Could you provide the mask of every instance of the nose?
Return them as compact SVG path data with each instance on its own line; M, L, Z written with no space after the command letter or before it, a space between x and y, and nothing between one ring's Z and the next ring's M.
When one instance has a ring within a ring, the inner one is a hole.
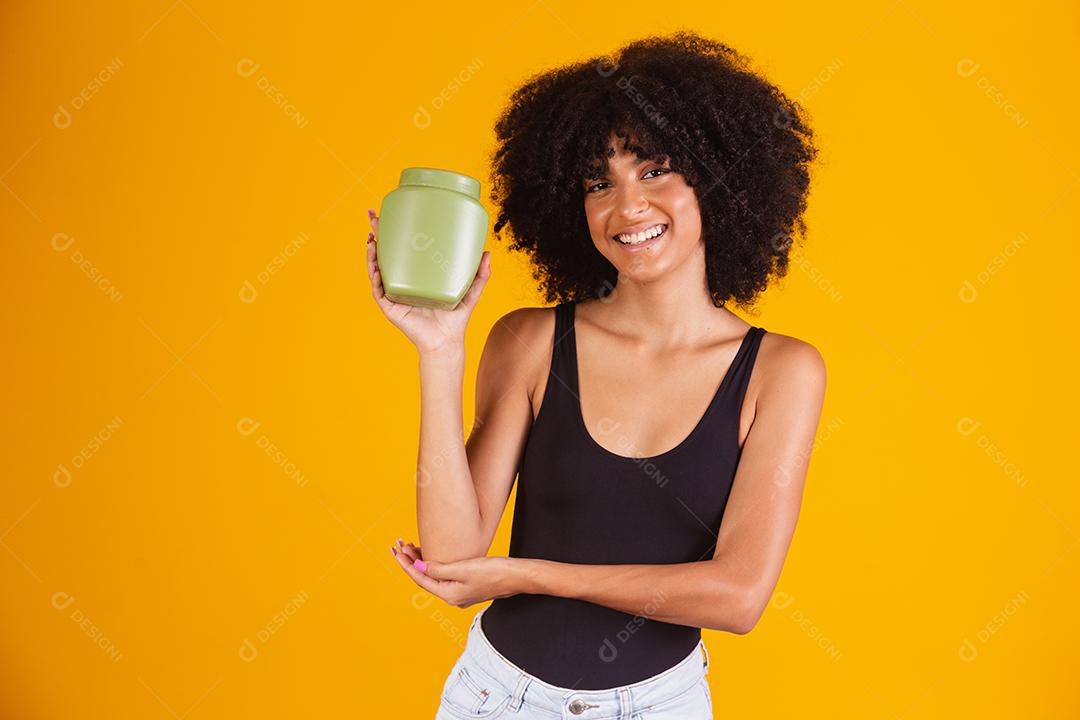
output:
M627 218L632 218L640 215L644 213L648 210L649 204L644 192L635 184L627 184L619 193L617 197L617 209L620 214Z

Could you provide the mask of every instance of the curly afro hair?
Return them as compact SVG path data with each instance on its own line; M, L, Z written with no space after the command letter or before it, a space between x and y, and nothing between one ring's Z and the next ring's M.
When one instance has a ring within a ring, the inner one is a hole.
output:
M721 307L729 300L748 308L772 278L786 275L792 241L805 235L804 213L809 184L809 165L817 153L802 106L750 69L748 60L726 45L682 29L670 35L646 37L626 45L611 58L596 57L531 76L513 94L495 124L497 143L491 155L491 199L499 209L494 234L510 228L509 248L529 255L534 275L548 303L602 297L614 289L619 271L591 243L585 211L583 181L606 171L612 134L625 139L627 150L647 160L667 160L694 190L700 207L708 286L714 305Z

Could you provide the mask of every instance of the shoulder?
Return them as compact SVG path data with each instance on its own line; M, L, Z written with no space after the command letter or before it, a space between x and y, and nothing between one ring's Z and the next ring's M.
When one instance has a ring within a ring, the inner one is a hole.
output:
M539 374L546 372L551 354L554 340L555 306L549 307L523 307L508 311L497 320L490 330L485 351L501 370L515 373L526 383L531 395Z
M528 352L536 344L550 343L553 339L555 307L522 307L510 311L501 316L492 327L489 336L489 340L494 339L501 344L507 345L507 351L514 353Z
M815 346L808 342L789 335L768 331L763 334L760 342L758 362L770 368L811 375L820 374L824 377L825 365L823 356Z
M813 344L792 336L769 331L764 333L761 339L752 379L756 386L754 395L773 394L769 391L788 393L795 389L814 395L823 393L826 382L826 366L822 354Z

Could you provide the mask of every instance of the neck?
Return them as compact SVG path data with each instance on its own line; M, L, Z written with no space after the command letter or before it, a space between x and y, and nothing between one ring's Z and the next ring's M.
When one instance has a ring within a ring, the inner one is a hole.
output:
M704 252L687 258L687 262L660 277L644 281L636 280L625 274L620 275L614 292L607 299L590 302L588 312L591 319L615 333L640 339L642 343L660 348L669 348L697 345L708 337L714 339L724 326L730 326L732 334L740 334L747 324L725 308L718 308L712 302L705 277Z

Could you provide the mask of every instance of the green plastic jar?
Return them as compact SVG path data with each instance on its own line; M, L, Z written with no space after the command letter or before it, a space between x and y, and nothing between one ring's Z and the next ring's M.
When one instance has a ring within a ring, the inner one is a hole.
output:
M412 167L402 170L398 186L383 199L379 214L377 242L377 260L385 294L392 301L416 306L450 310L456 306L470 286L479 267L487 234L489 217L480 200L480 182L470 176L445 170L423 167Z

